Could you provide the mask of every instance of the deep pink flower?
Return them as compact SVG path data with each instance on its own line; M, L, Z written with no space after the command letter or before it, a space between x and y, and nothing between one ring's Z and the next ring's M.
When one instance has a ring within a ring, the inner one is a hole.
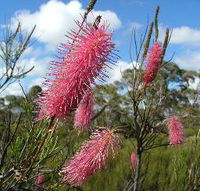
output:
M89 128L91 124L91 120L93 116L93 108L94 100L93 93L90 88L85 94L83 97L83 98L80 103L76 112L74 126L75 124L75 127L82 130L87 129Z
M60 173L63 175L63 182L65 182L75 186L81 186L84 182L86 180L98 170L102 168L110 157L113 157L118 150L120 145L120 143L118 135L116 134L111 130L107 129L102 129L104 130L98 130L91 135L91 139L83 144L79 152L69 161L66 164L63 168Z
M154 79L159 68L162 56L162 52L163 48L162 49L162 44L158 42L156 42L150 50L147 56L147 63L145 72L143 78L143 82L145 83L145 87L149 85Z
M45 179L43 174L39 173L37 177L37 183L36 181L37 185L41 185L43 183Z
M111 41L112 33L108 31L108 26L102 25L96 28L87 24L82 27L82 31L78 36L75 31L70 34L71 41L67 44L62 44L61 48L58 53L61 53L61 61L57 62L53 62L51 68L52 72L50 75L49 79L46 80L45 84L48 88L48 90L44 92L38 100L39 110L39 119L49 118L54 117L59 118L63 118L67 116L73 109L77 108L77 106L80 102L85 92L91 85L95 83L95 79L101 80L103 81L107 76L104 70L108 67L107 63L113 63L115 58L118 57L113 53L114 45Z
M136 168L137 160L137 154L136 153L132 153L131 156L131 163L134 170Z
M184 137L183 126L181 122L179 117L177 116L171 116L167 118L168 129L169 133L169 141L171 145L173 145L182 144L184 141Z

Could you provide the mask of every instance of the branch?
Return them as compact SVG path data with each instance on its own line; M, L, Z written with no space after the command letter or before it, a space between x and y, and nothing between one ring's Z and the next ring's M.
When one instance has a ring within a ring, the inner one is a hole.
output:
M34 69L34 66L31 67L31 68L26 71L22 73L17 75L17 74L12 77L14 78L20 78L24 76L30 72Z
M3 149L2 155L0 159L0 170L2 168L5 157L6 156L8 147L9 147L13 140L15 136L21 120L22 113L20 113L20 115L17 121L17 124L15 129L9 141Z
M99 112L95 114L91 120L92 121L93 121L98 117L100 117L98 116L102 114L100 113L104 113L103 112L109 105L110 104L106 104L106 105L102 107L102 108Z
M18 71L18 74L14 74L16 70L19 59L24 52L27 48L30 42L32 36L35 30L36 26L34 26L30 33L29 33L27 37L24 38L24 35L22 35L21 30L21 26L20 21L14 33L7 27L7 34L4 38L3 42L0 44L1 54L0 56L3 62L5 69L5 71L0 78L0 89L1 89L8 84L14 83L13 82L13 80L18 78L22 78L23 77L32 70L33 70L33 67L24 72L24 70Z

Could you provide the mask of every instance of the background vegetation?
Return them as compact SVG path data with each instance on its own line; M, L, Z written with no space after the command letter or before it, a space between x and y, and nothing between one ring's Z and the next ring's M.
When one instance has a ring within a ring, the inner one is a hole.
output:
M42 186L46 189L59 190L75 190L77 189L59 183L59 177L58 172L66 158L70 158L78 149L84 140L88 139L89 133L80 133L73 129L73 114L63 122L58 125L54 132L47 132L48 136L39 154L37 154L37 150L46 135L47 121L39 122L35 121L35 114L31 112L34 111L35 105L34 101L41 89L39 86L33 86L26 96L6 96L1 98L0 116L1 132L1 148L13 139L7 150L6 154L1 166L1 171L5 173L9 172L14 166L15 170L9 178L5 178L4 183L5 189L11 185L18 188L25 188L34 189L38 173L41 172L45 175L45 181ZM198 190L200 183L200 174L199 167L200 163L199 144L199 110L198 89L190 89L190 82L198 77L198 73L190 71L182 70L174 63L170 63L163 71L158 78L161 78L164 83L170 97L166 102L164 106L165 110L162 114L158 111L156 114L163 118L165 113L172 112L180 113L183 118L186 140L183 146L172 148L171 146L158 148L152 150L144 154L144 163L142 173L144 183L141 190ZM128 104L128 97L124 90L124 83L122 79L113 84L101 85L95 91L96 108L95 113L102 112L93 120L93 127L100 126L107 126L112 127L121 126L125 129L130 128L131 120L130 112L131 108ZM122 148L115 159L111 159L107 166L92 177L84 185L83 190L107 191L114 190L126 190L133 181L134 172L131 165L130 158L131 153L135 150L135 143L134 139L126 139L131 135L122 136L123 141ZM159 139L159 143L166 142L167 138L167 129ZM177 84L176 89L170 87L170 83ZM123 73L131 76L131 70L128 70ZM30 160L37 155L34 161ZM169 74L166 79L166 73ZM126 103L127 99L127 105L122 103ZM15 135L12 139L13 133Z
M134 170L131 165L130 156L136 149L136 143L133 137L134 131L132 131L132 107L129 95L132 92L127 92L127 86L132 80L134 71L130 69L123 72L124 78L111 84L99 85L95 88L95 108L92 126L92 131L97 127L108 127L110 128L119 127L126 132L123 136L121 135L122 148L114 159L111 159L105 167L89 179L83 186L83 188L74 188L59 181L60 177L58 173L65 161L75 154L83 142L89 138L89 132L79 132L73 128L74 111L66 120L57 122L51 129L52 121L47 120L37 121L35 112L37 108L35 101L41 91L41 87L37 86L32 87L27 94L22 86L23 96L8 95L0 97L0 189L4 191L9 190L55 190L64 191L68 190L101 191L127 191L132 189L134 174ZM150 191L154 190L165 191L189 191L200 190L200 155L199 151L200 137L200 130L199 84L196 89L192 88L191 84L198 80L200 76L198 72L184 70L179 68L175 63L165 63L156 78L153 86L146 91L146 102L152 97L167 96L153 114L159 121L163 121L168 115L175 113L181 116L184 125L185 139L184 145L175 147L170 146L164 147L157 147L145 152L142 158L143 162L141 176L142 183L141 190ZM25 77L34 67L24 72L23 67L18 68L18 60L30 43L31 37L35 29L35 26L29 35L21 36L20 23L15 31L8 34L1 42L1 64L5 67L5 71L0 80L0 90L5 89L11 83ZM155 133L157 130L161 133L156 142L159 146L168 141L168 136L167 129L154 129ZM44 175L44 181L38 185L37 179L40 173ZM153 106L159 101L154 98Z

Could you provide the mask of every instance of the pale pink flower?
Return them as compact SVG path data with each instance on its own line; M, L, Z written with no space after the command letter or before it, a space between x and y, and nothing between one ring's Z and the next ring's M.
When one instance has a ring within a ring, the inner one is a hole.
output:
M107 63L113 63L117 56L114 52L114 45L111 41L112 33L107 31L109 27L102 25L96 28L87 24L82 27L82 32L78 35L74 32L72 32L70 38L73 40L67 44L62 44L61 48L58 52L62 54L61 61L53 62L51 68L52 72L50 75L49 79L46 80L45 84L49 89L43 93L38 100L39 110L39 119L49 118L54 117L59 118L63 118L70 114L71 111L75 109L80 102L83 96L91 84L95 84L95 79L101 80L103 81L107 76L104 70L108 67Z
M81 148L79 152L69 161L66 164L63 168L60 173L63 175L63 182L65 182L75 186L81 186L85 181L86 180L98 170L102 168L110 157L113 157L118 150L120 145L120 143L118 135L113 132L113 131L106 128L102 130L98 130L92 134L90 140L84 143Z
M91 120L93 116L93 110L94 100L93 93L91 89L89 89L85 94L82 99L79 105L75 115L75 120L74 124L77 129L84 130L89 128L91 124Z
M145 71L143 78L143 82L145 83L145 87L149 85L154 79L156 75L159 68L162 56L162 52L163 48L162 49L162 44L158 42L156 42L150 50L147 56L147 63Z
M181 122L179 117L177 116L171 116L167 118L168 129L169 133L169 141L171 145L173 145L182 144L184 141L184 137L183 126Z
M45 179L43 174L39 173L37 177L37 182L36 180L37 185L39 185L43 184L43 183Z
M136 168L137 160L137 154L136 153L132 153L131 156L131 163L134 170Z

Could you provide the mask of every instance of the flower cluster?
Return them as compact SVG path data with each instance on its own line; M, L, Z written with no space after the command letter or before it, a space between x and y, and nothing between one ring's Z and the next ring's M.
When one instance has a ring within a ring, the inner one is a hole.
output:
M85 143L81 148L79 152L69 161L66 164L63 168L60 173L61 174L63 175L63 182L65 182L75 186L81 186L84 182L86 180L93 174L104 166L106 162L110 157L114 156L117 151L118 151L120 144L119 138L118 135L113 132L113 131L106 128L102 130L98 130L92 134L90 140Z
M96 27L91 26L87 24L83 26L81 26L77 23L81 27L82 34L81 32L78 36L75 31L70 34L72 41L67 44L62 44L61 48L58 53L61 53L61 61L57 61L52 62L50 77L46 80L45 85L47 87L47 91L43 92L37 101L39 106L39 119L49 118L53 117L58 118L64 118L69 115L71 111L75 109L82 99L85 93L91 86L91 84L95 84L95 79L102 80L107 76L105 73L105 68L108 66L107 63L114 63L114 59L118 56L113 53L114 45L111 41L112 33L108 31L108 27L103 25Z
M45 178L43 174L39 173L37 177L37 182L36 180L37 185L40 185L44 182Z
M77 129L81 129L82 130L87 129L89 128L91 124L91 120L93 116L93 108L94 100L93 93L90 88L85 94L78 107L77 112L76 110L75 120L74 124Z
M132 153L131 156L131 162L133 169L135 169L137 164L137 154L136 153Z
M154 79L159 68L162 57L162 53L163 47L162 49L162 44L158 42L156 42L150 50L147 57L147 63L145 72L143 78L143 82L145 83L145 87L149 85Z
M177 116L171 116L167 118L167 121L169 133L169 140L171 145L175 145L182 144L184 141L184 137L183 126L181 122L179 117Z

